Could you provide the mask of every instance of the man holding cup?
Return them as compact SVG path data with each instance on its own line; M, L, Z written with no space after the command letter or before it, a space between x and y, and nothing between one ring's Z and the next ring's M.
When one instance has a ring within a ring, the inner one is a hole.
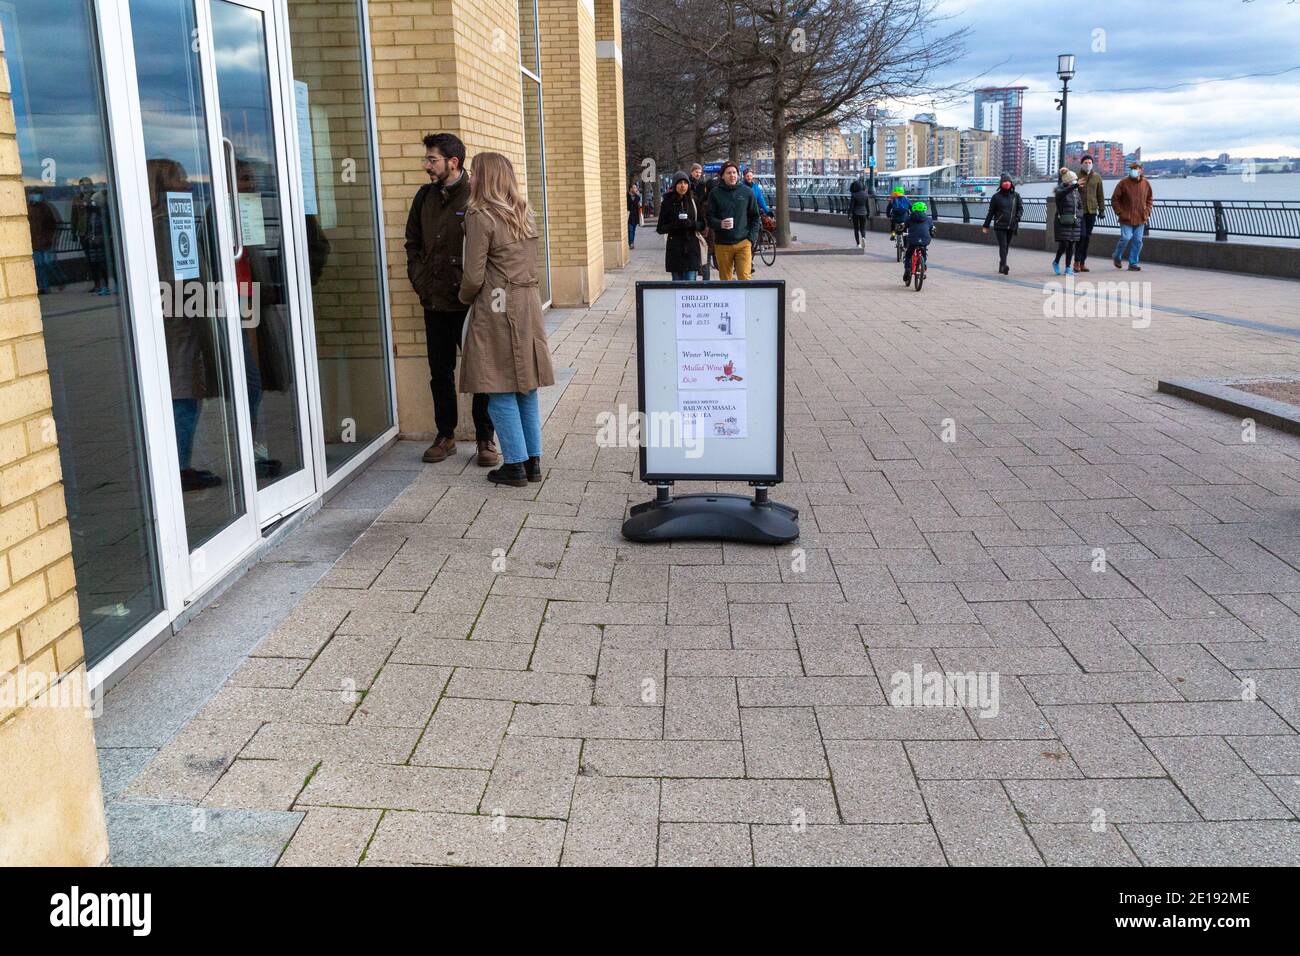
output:
M722 167L720 185L709 192L707 202L707 220L715 235L715 254L720 280L742 279L749 280L752 276L752 249L757 240L761 222L756 200L751 190L740 181L738 166L729 160Z

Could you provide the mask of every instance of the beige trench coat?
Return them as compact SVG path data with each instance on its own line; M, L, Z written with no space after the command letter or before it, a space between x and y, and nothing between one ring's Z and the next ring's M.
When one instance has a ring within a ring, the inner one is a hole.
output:
M554 382L554 374L543 322L536 267L538 239L534 236L521 240L510 239L501 223L481 212L467 209L464 226L466 236L463 278L459 293L461 302L471 305L463 346L459 390L463 393L525 393Z

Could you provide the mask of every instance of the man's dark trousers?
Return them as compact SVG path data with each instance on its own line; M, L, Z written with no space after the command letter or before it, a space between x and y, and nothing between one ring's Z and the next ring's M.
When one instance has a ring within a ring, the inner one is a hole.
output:
M1085 214L1083 218L1081 238L1076 247L1076 263L1085 263L1087 259L1090 239L1094 229L1098 214Z
M424 315L428 356L431 377L430 384L434 408L434 416L438 438L454 438L458 418L457 411L456 369L457 355L468 310L468 306L460 310L450 311L424 309ZM488 395L476 393L471 401L476 441L493 440L494 430L488 411Z

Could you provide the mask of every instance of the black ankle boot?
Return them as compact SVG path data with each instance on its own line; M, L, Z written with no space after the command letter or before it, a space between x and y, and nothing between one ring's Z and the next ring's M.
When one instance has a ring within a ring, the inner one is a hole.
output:
M532 482L541 482L543 478L540 462L540 456L532 456L524 463L527 481Z
M487 477L490 482L516 487L526 487L528 480L523 461L510 464L504 464L500 467L488 472Z

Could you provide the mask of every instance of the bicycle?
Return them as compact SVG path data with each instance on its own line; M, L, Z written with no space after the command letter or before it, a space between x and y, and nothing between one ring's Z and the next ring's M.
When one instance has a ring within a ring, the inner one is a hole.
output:
M901 263L902 261L905 249L904 233L900 224L894 228L894 233L896 252L896 261Z
M926 275L926 264L927 260L922 246L916 246L911 252L911 281L915 291L920 291Z
M770 267L774 265L777 251L775 230L776 226L775 219L770 216L762 216L762 223L754 252L756 256L762 260L765 265Z

